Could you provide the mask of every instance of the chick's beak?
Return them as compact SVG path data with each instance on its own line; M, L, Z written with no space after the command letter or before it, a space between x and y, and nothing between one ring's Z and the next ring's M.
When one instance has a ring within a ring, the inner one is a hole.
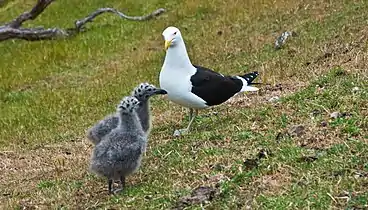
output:
M166 91L162 89L158 89L154 92L157 94L164 94L162 95L167 94L167 91Z
M167 51L167 50L170 46L172 44L172 40L167 41L166 39L165 42L165 51Z

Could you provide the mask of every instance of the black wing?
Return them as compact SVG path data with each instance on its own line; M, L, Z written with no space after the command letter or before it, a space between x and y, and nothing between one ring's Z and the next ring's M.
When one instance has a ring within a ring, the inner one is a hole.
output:
M191 92L195 94L204 100L205 100L207 105L211 106L220 104L226 101L237 93L242 89L243 83L240 79L230 76L224 76L207 68L195 65L192 65L198 70L191 78L192 88Z

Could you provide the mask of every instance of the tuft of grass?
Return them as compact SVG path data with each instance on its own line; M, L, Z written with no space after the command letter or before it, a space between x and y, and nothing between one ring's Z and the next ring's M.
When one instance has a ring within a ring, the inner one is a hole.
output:
M56 184L52 181L40 181L38 185L36 186L40 189L46 189L54 187Z

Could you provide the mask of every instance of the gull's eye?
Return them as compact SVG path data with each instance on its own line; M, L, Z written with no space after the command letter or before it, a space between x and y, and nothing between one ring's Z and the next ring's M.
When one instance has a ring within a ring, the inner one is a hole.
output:
M175 35L178 33L176 32L172 33Z

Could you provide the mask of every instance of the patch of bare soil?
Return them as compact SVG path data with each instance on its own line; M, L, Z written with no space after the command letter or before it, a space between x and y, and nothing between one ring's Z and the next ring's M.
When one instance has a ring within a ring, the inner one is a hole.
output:
M330 147L335 144L343 143L343 139L340 134L340 133L328 126L328 122L324 121L318 125L311 124L299 125L292 125L283 131L279 133L276 137L276 141L282 141L283 138L287 136L291 136L295 141L298 146L314 149L325 149Z
M44 180L57 179L61 177L75 178L77 179L83 177L87 171L88 167L88 161L92 147L88 140L79 140L74 142L67 142L59 144L46 145L34 150L26 150L22 149L11 151L0 151L0 156L1 160L0 167L0 187L0 193L5 194L10 196L35 190L40 181Z
M343 139L332 129L323 127L321 127L314 126L307 129L309 130L303 136L299 137L296 138L297 142L298 145L302 147L312 148L317 149L325 149L330 147L333 145L337 144L342 143Z
M258 186L258 187L264 195L274 195L278 194L279 195L285 192L292 180L291 174L289 172L286 168L281 168L271 174L265 175L254 180L253 184Z

